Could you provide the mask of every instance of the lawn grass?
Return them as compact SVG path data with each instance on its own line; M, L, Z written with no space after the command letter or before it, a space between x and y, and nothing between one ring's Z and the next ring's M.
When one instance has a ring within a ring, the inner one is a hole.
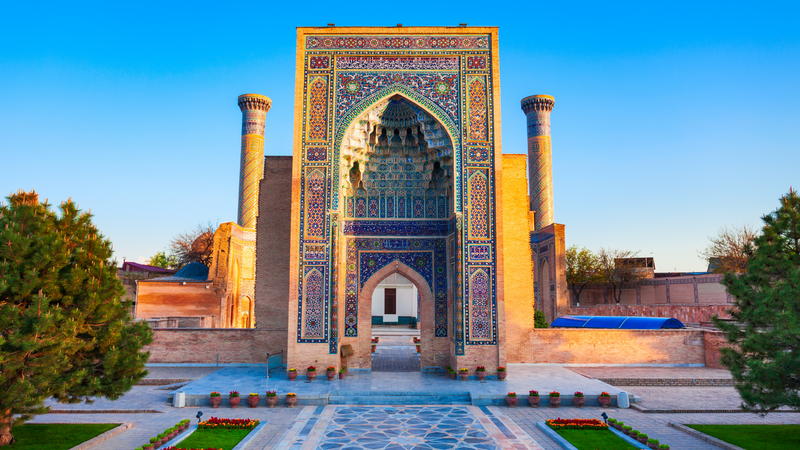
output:
M201 449L210 448L227 450L231 450L253 430L245 429L218 429L198 429L192 433L189 437L177 444L177 449L190 449L194 448Z
M800 425L685 425L691 428L747 450L795 450L800 449Z
M573 445L580 450L639 450L631 445L608 430L589 430L567 429L554 430Z
M6 447L10 450L39 450L43 449L54 450L67 450L118 426L120 424L25 424L12 427L12 433L17 441L13 445Z

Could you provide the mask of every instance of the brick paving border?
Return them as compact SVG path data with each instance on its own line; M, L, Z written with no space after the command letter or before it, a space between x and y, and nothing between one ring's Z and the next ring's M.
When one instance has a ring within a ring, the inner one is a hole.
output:
M678 430L716 446L728 450L745 450L740 447L734 445L721 440L681 424L670 422L669 421L668 426ZM731 425L729 424L720 424L723 425ZM702 424L706 426L710 424Z
M89 448L115 436L133 427L135 423L133 422L126 423L122 423L118 426L89 440L82 443L76 446L71 448L70 450L84 450ZM73 425L76 423L67 423Z
M145 378L136 383L137 386L151 386L156 385L160 386L177 384L189 382L195 379L186 379L182 378L176 379L171 379L149 378Z
M714 387L721 387L734 386L734 379L705 379L661 378L595 378L598 380L616 386L672 386L695 387L701 387L705 386Z
M47 414L141 414L160 413L164 413L163 411L153 410L136 409L130 410L100 410L78 409L74 409L60 410L52 409L47 412Z
M668 414L691 413L752 413L752 412L739 409L649 409L633 403L631 403L630 408L641 413L650 414ZM797 413L798 411L786 409L788 410L779 410L771 411L771 413Z

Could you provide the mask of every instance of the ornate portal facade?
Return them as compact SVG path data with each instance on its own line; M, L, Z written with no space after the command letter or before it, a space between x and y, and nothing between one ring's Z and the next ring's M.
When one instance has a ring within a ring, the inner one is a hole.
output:
M503 165L500 138L498 28L328 28L298 28L289 282L288 363L293 367L340 365L340 347L346 345L355 352L350 364L369 365L372 289L391 273L401 273L419 289L422 342L422 368L471 365L500 366L505 365L504 263L501 173ZM532 291L525 295L532 318ZM549 159L549 109L547 115Z
M548 96L529 96L521 102L528 121L528 155L502 155L500 130L498 32L496 27L297 28L293 157L263 156L265 120L272 101L259 94L240 95L242 122L239 222L217 230L212 278L221 302L219 324L256 328L264 352L285 351L288 366L303 372L306 366L371 368L372 293L385 278L397 273L416 287L421 345L420 370L483 365L489 370L513 362L531 361L534 303L552 319L567 308L563 226L553 223L550 118L555 99ZM255 259L255 273L247 262Z

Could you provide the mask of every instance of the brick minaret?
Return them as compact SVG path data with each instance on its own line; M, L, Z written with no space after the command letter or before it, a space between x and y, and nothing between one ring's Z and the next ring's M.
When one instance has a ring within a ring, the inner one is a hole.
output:
M527 125L530 195L530 210L534 212L535 231L554 223L551 144L550 129L550 115L554 105L554 97L546 95L535 95L524 98L521 102L521 106L527 118Z
M255 229L258 212L259 184L263 177L264 155L264 136L266 115L271 106L271 101L268 97L256 94L245 94L238 97L238 104L242 112L242 136L239 195L238 224L244 228Z

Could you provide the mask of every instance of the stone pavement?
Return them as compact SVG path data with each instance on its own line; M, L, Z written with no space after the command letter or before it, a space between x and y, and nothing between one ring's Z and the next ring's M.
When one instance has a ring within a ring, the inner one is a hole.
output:
M148 365L148 374L144 379L198 379L203 377L220 369L219 367L178 366L170 366Z
M218 409L203 407L172 408L166 399L169 392L154 386L137 386L117 401L99 400L93 404L66 405L47 403L59 409L89 411L98 409L123 411L144 409L162 411L157 413L51 414L37 416L32 423L117 423L134 422L133 428L95 446L93 450L129 450L140 446L153 436L183 419L194 419L199 409L204 417L251 418L267 422L267 427L245 450L301 448L471 448L529 448L551 450L562 450L536 427L536 423L551 418L599 418L602 411L678 450L717 450L710 444L670 427L667 423L780 424L800 424L800 413L773 413L763 418L755 414L742 413L666 414L643 414L631 409L589 407L531 408L523 401L515 408L488 406L357 406L337 405L288 408L282 405L275 409L242 407L234 409L225 406ZM420 384L426 389L440 389L444 386L474 386L477 392L492 390L527 392L529 379L521 376L528 371L539 373L534 387L544 393L552 386L574 387L591 381L562 366L510 367L512 381L480 383L476 381L459 382L417 372L379 373L360 379L361 389L396 387L431 381L430 385ZM624 390L643 396L646 409L698 409L737 406L739 401L735 389L710 387L631 387ZM279 382L292 387L331 389L339 381L315 380L312 384L285 380L262 380L275 383ZM231 383L236 372L226 374L229 367L200 378L194 383ZM197 368L175 368L170 377L181 378ZM357 377L352 377L350 387L358 389ZM350 447L341 438L359 444ZM253 368L262 376L263 368ZM207 385L202 394L210 392ZM215 390L227 389L218 385Z
M715 369L703 367L624 367L602 366L595 366L591 367L570 367L568 369L591 378L603 379L610 378L642 378L687 379L730 379L731 375L729 371L725 369Z
M414 449L495 449L506 448L542 450L539 445L500 411L470 406L401 406L397 407L387 406L354 407L349 406L305 407L297 423L285 436L275 449L303 448L338 449L382 449L391 450Z
M372 372L416 372L420 371L420 358L414 346L389 346L385 345L382 338L376 352L372 354Z
M504 395L512 391L527 395L528 391L533 389L543 392L557 391L570 395L576 391L581 391L588 395L597 395L606 390L613 395L621 390L600 381L586 378L560 366L525 364L508 364L509 375L505 383L492 378L480 383L476 378L466 381L451 380L443 374L429 374L418 372L363 372L351 371L345 380L327 381L323 371L310 383L300 375L294 382L287 379L285 372L273 372L268 380L262 367L226 367L179 389L189 395L207 396L211 391L220 391L223 395L232 390L244 393L275 390L281 395L292 391L300 396L314 396L327 395L334 391L381 391L470 392L474 399L482 395Z
M131 390L118 400L114 401L101 398L94 399L93 403L62 404L50 399L45 401L45 405L50 407L52 410L79 411L93 411L102 410L129 411L152 410L166 412L173 409L171 402L167 401L169 391L162 390L157 386L134 386Z

